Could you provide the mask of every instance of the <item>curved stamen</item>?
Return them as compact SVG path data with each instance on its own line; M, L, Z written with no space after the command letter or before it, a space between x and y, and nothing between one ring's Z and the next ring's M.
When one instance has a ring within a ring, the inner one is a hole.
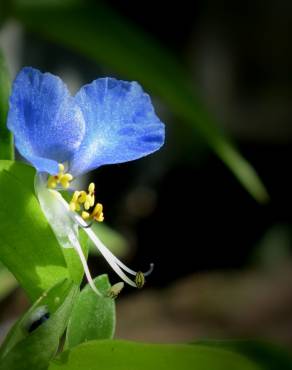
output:
M81 262L87 279L89 284L92 289L98 296L102 296L103 295L99 292L94 283L89 270L86 259L83 252L79 242L77 238L74 238L73 240L73 235L71 234L72 235L69 234L68 236L74 248L79 256Z
M108 253L109 254L110 254L112 259L115 261L118 266L128 273L134 276L136 276L138 272L135 271L131 269L127 266L121 261L109 250L107 248L98 237L98 236L94 234L99 243L103 245L103 247L107 249ZM92 221L90 224L86 226L86 222L82 219L82 221L79 221L79 217L74 217L74 218L80 227L84 228L88 228L92 225ZM153 271L154 267L154 263L150 263L150 268L144 273L143 274L145 277L150 275Z
M137 284L128 277L124 272L125 271L133 275L137 276L137 273L129 268L110 252L108 248L104 245L85 221L83 218L76 213L71 211L69 205L62 196L60 199L68 211L70 216L79 226L83 228L99 251L101 253L112 268L117 274L122 279L130 285L137 288ZM87 278L91 279L90 274L89 277L87 275L89 272L87 264L84 256L81 247L79 249L75 248L77 252L82 260L81 261L84 267ZM150 269L146 273L148 276L152 271L155 264L150 264ZM80 249L81 249L81 253L80 254Z
M128 267L115 256L101 241L95 233L91 230L85 230L97 248L117 274L130 285L137 287L137 284L131 280L123 273L122 269L130 274L134 275L136 279L138 273ZM76 220L81 227L87 223L78 215L74 214ZM149 270L144 273L139 272L145 276L143 277L149 276L152 272L154 268L154 264L151 262Z
M134 287L136 287L136 283L129 278L122 270L115 261L112 257L113 256L109 250L104 246L96 236L92 230L93 229L85 229L85 231L93 242L96 247L104 257L109 264L112 268L117 274L119 276L126 282L130 285Z
M153 272L154 268L154 263L150 263L150 267L149 270L144 273L143 272L144 277L147 277L148 276Z
M108 251L111 255L111 257L115 260L116 264L120 267L125 271L130 274L134 276L136 276L138 272L135 271L131 269L127 266L115 256L112 252L108 250ZM150 275L153 272L154 268L154 263L150 263L150 268L144 273L142 272L145 277ZM104 247L106 248L99 238L98 238L97 234L96 237L99 241L99 243L103 244Z

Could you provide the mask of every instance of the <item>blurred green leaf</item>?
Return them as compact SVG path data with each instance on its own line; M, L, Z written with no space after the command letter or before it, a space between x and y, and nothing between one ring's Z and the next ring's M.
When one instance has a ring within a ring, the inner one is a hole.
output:
M2 264L0 262L0 301L10 294L17 286L18 284L16 280L9 270Z
M135 26L115 13L103 4L94 5L90 3L80 2L70 6L59 6L54 3L47 6L40 6L38 1L30 1L30 6L24 1L18 0L12 14L29 29L43 35L49 39L62 44L98 62L106 64L127 78L137 80L153 93L161 97L169 106L172 111L205 139L213 150L231 170L241 183L250 193L256 199L261 202L268 201L268 195L263 184L254 169L242 156L230 140L222 132L212 116L207 111L195 92L190 79L183 67L179 64L174 56Z
M110 250L114 254L119 257L122 257L128 254L129 249L129 245L126 239L119 233L104 223L93 223L92 228L95 233L100 239ZM99 255L100 254L90 239L88 239L89 249L90 253Z
M251 262L260 266L261 268L270 269L282 268L282 267L291 257L292 233L290 224L276 224L267 230L261 239L257 244L253 250L251 256Z
M107 297L106 295L111 286L108 279L107 275L101 275L94 279L94 282L98 290L106 296L102 297L97 296L89 285L88 285L82 290L74 306L70 319L67 331L66 342L65 348L71 348L77 346L77 345L90 340L99 339L110 339L113 337L115 328L115 304L113 299Z
M9 73L6 66L3 53L0 48L0 159L14 159L14 152L12 134L8 129L6 125L8 109L8 103L10 92L10 78Z
M78 370L82 369L93 370L151 370L149 369L169 370L260 370L257 366L242 356L228 351L215 349L202 346L180 345L146 344L121 341L109 341L92 341L81 345L69 351L64 352L59 359L54 361L49 368L49 370L59 370L63 369Z
M225 340L219 341L208 340L196 342L198 345L202 345L206 346L213 347L220 349L224 349L236 352L241 354L249 358L255 362L259 364L262 370L292 370L292 354L286 350L274 344L269 343L260 341L250 340L252 341L244 340Z
M65 280L55 286L50 290L41 296L32 307L14 326L8 335L1 349L0 356L0 370L43 370L48 368L49 362L56 353L59 346L60 339L65 330L74 301L78 292L78 287L71 282ZM48 310L50 317L31 332L28 331L40 307Z

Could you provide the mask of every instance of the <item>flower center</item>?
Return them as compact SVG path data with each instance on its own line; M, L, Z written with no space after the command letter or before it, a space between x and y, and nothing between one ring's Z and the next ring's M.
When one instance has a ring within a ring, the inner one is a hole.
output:
M57 187L57 185L61 184L61 186L65 189L67 189L69 187L70 183L73 179L73 177L71 174L67 173L64 172L65 169L63 164L59 164L59 172L57 175L49 176L47 184L50 189L53 189Z
M95 204L95 185L93 182L89 184L87 192L83 190L79 191L79 190L74 191L74 193L70 202L69 205L71 211L79 213L84 220L102 222L104 221L103 206L100 202ZM73 176L69 173L65 173L65 169L63 164L59 164L59 172L57 175L53 175L49 176L47 184L49 189L55 189L59 184L63 189L68 189L72 180L73 180Z
M145 278L151 274L155 265L150 263L150 269L144 273L140 271L136 272L128 267L116 257L113 254L101 241L91 228L93 221L102 222L104 219L102 203L95 203L95 183L90 183L87 190L75 190L69 204L65 199L57 190L68 189L73 178L72 174L65 172L64 164L59 164L59 173L53 176L49 176L47 182L47 187L42 180L42 176L38 178L39 182L36 182L37 193L44 211L49 218L55 232L61 245L65 246L63 234L67 233L67 239L79 255L82 264L87 278L90 285L97 295L102 295L96 288L93 281L84 255L76 233L76 227L82 227L95 246L104 257L112 268L123 281L136 288L142 288L145 283ZM124 282L119 282L111 287L107 294L110 298L116 298L124 286ZM52 211L54 203L50 197L50 201L45 200L50 194L60 207L61 204L65 212L58 220L58 214ZM127 274L134 276L133 281ZM60 228L60 221L63 222Z

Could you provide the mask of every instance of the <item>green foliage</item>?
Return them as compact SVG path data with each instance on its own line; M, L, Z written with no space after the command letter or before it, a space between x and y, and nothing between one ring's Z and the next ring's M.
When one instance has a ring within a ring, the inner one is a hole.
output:
M66 46L98 62L109 66L126 78L137 80L153 93L161 97L173 112L176 115L192 129L194 134L199 134L205 139L213 150L231 170L245 188L259 201L264 202L268 200L268 195L260 179L253 168L242 156L227 137L220 130L213 117L209 114L192 87L187 73L174 56L132 24L119 16L102 4L95 5L91 3L74 1L71 5L52 3L45 6L38 1L28 2L17 0L12 14L29 29L38 33L49 39Z
M282 348L270 343L252 340L223 340L219 341L209 340L197 342L199 345L203 345L220 349L224 349L239 353L251 359L260 365L262 370L292 370L292 354Z
M113 299L107 297L106 295L111 286L106 275L102 275L94 279L94 282L98 290L106 296L102 297L97 296L88 284L83 290L82 290L74 306L68 327L65 347L71 348L79 344L90 340L99 339L110 339L114 336L115 322L115 304Z
M35 170L31 167L21 163L8 161L0 161L0 236L1 250L0 259L3 264L11 271L33 301L39 297L43 291L48 289L61 279L71 277L75 282L80 283L83 275L83 269L78 257L74 250L68 249L62 249L59 245L39 205L34 193L34 180ZM63 257L66 253L66 259Z
M59 283L50 290L41 296L32 307L13 327L2 346L0 354L0 370L43 370L48 368L49 362L56 353L59 346L60 339L63 334L67 324L74 300L78 292L78 287L71 282L67 280ZM28 331L36 311L40 307L47 307L50 316L48 320L43 323L30 333Z
M0 159L14 159L14 151L13 144L12 135L8 129L7 130L6 122L8 110L8 101L10 93L10 77L5 63L3 54L0 49L0 141Z
M4 265L0 263L0 301L3 299L13 291L17 286L18 285L16 280L14 277Z
M64 352L57 361L55 361L50 365L49 370L78 370L82 369L93 370L147 370L151 369L168 370L260 370L255 364L238 354L226 351L202 346L180 345L169 345L149 344L135 343L123 341L109 341L94 341L86 343L74 348L73 350Z
M60 247L57 242L40 208L38 201L33 192L34 170L27 165L15 162L5 161L0 161L0 193L2 194L0 198L0 234L1 250L0 259L8 268L11 271L33 301L39 297L43 291L51 287L59 280L69 276L65 260Z

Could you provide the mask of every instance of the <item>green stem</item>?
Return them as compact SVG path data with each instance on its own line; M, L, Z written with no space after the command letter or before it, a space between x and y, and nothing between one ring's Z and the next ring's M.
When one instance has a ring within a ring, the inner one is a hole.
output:
M9 105L9 100L10 90L11 86L9 73L6 65L2 51L0 49L0 159L7 159L14 160L14 152L13 137L10 131L8 130L6 122L7 122L7 116Z

